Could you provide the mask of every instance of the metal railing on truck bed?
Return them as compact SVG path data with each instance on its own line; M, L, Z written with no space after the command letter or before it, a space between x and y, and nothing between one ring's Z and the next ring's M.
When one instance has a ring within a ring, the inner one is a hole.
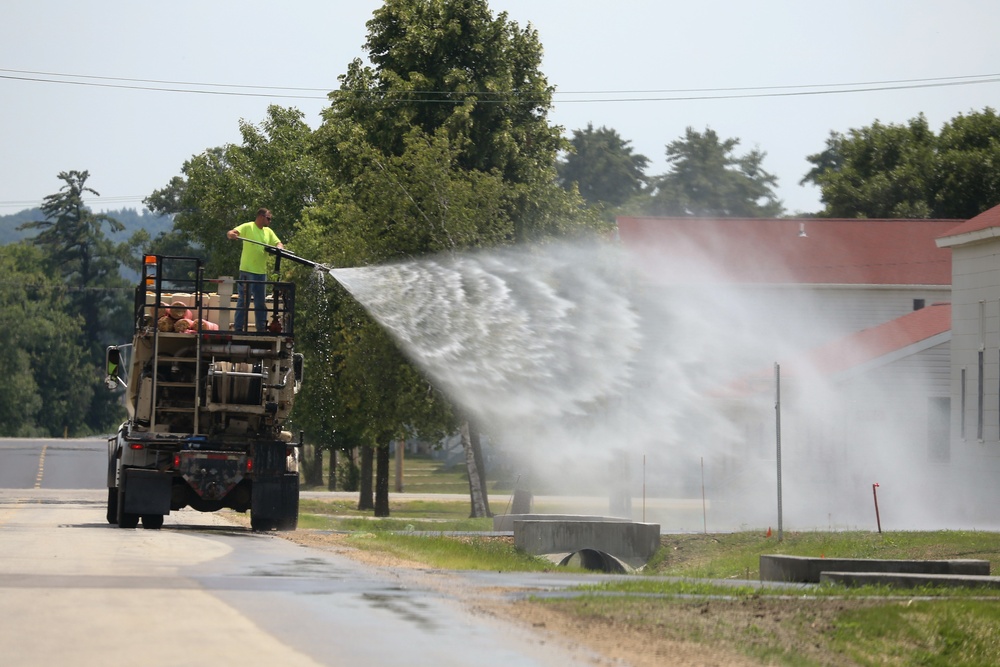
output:
M202 263L198 258L157 255L145 255L140 284L136 287L134 318L137 332L152 328L165 333L193 333L197 331L257 335L294 335L294 317L295 285L289 282L263 281L268 324L264 329L258 330L251 316L253 310L248 299L242 304L244 328L235 330L239 290L244 287L249 291L250 282L227 277L204 279Z

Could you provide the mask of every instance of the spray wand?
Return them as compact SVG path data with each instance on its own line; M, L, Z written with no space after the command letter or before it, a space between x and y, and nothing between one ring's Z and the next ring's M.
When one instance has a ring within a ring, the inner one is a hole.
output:
M244 242L256 244L263 247L266 252L275 255L276 259L275 264L275 272L280 271L280 263L282 258L286 258L294 262L322 271L330 271L331 267L317 262L300 257L286 250L251 239L240 236L239 239Z
M297 263L313 268L318 271L323 272L323 271L330 272L331 268L320 263L300 257L283 249L240 236L239 239L242 241L262 246L266 252L275 255L275 273L280 273L280 264L282 258L286 258ZM278 317L278 292L275 286L274 310L271 323L268 326L268 330L274 333L281 332L282 326Z

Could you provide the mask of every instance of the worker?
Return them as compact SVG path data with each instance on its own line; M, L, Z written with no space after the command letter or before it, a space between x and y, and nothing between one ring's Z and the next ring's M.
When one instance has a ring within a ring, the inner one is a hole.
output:
M257 243L243 243L239 271L237 309L234 326L235 331L245 331L247 326L247 312L249 301L253 300L257 332L267 331L267 314L265 301L266 257L264 249L259 243L283 249L283 245L270 226L272 219L272 212L265 208L260 208L254 221L244 223L228 231L227 236L230 240L247 239Z

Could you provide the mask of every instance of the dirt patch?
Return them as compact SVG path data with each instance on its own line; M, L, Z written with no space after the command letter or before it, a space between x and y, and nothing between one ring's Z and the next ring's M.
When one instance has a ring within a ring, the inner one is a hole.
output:
M603 618L585 618L572 613L564 612L551 605L520 601L498 607L496 613L503 618L528 627L534 631L553 636L562 641L581 644L600 654L636 667L660 667L664 665L675 667L756 667L762 664L732 651L714 648L689 641L670 639L648 629L638 629L627 623Z

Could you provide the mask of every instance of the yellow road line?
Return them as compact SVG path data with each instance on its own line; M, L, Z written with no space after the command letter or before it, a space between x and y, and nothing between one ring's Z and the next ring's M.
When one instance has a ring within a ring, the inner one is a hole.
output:
M43 477L44 471L44 462L47 450L47 445L43 445L43 447L40 456L38 469L34 489L40 489Z

